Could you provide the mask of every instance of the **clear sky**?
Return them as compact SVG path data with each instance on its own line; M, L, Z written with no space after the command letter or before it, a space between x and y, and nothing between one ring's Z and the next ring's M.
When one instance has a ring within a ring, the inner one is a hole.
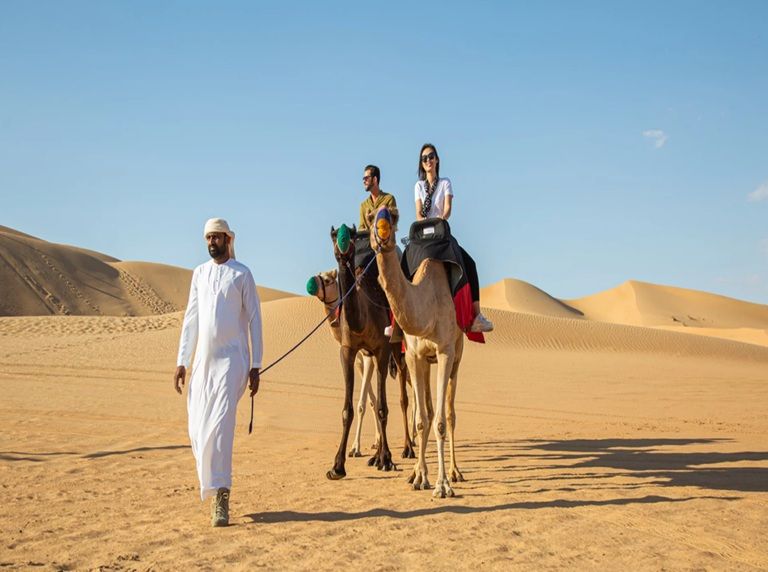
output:
M441 157L441 175L451 178L455 194L452 229L477 262L482 286L509 276L530 282L558 298L577 298L634 279L703 290L768 304L768 1L597 2L261 2L0 0L0 223L48 240L95 249L126 260L145 260L191 267L207 259L201 231L207 217L224 216L237 233L237 257L252 268L258 284L301 293L308 276L333 266L329 227L357 221L364 165L375 162L382 170L382 188L396 196L406 223L414 219L413 189L421 143L435 142Z

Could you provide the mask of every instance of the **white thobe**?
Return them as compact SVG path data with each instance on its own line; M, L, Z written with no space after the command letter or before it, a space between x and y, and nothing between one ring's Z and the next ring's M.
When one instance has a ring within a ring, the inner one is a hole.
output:
M215 495L219 487L231 488L232 456L237 403L247 388L249 368L261 368L263 347L260 302L252 274L246 266L232 259L222 264L210 261L199 266L194 270L181 336L177 364L189 368L194 349L194 360L189 381L187 401L191 447L196 461L202 499Z

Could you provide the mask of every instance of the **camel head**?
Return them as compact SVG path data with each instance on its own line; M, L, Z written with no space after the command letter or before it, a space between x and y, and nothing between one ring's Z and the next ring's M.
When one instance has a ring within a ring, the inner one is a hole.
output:
M321 272L316 275L311 277L308 281L306 287L308 294L315 296L322 302L326 304L331 304L337 301L339 297L339 290L337 278L338 270L334 269L329 271Z
M388 252L396 249L396 241L395 234L399 217L399 212L397 208L380 207L377 211L368 213L368 225L371 229L370 236L371 247L376 251L380 249L384 252Z
M351 228L344 223L337 229L331 228L331 237L334 247L334 256L338 262L348 265L353 262L355 250L353 238L357 231L355 225Z

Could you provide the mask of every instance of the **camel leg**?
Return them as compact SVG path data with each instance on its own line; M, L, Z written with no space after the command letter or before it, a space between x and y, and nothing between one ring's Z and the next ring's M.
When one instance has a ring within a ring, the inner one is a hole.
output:
M410 383L411 384L412 400L413 403L411 409L411 430L412 442L415 444L417 437L417 409L416 390L415 385L412 377Z
M458 469L456 461L454 436L456 419L455 404L455 400L457 385L457 380L458 372L454 366L454 373L450 378L448 383L447 404L447 416L450 457L449 477L452 482L464 482L465 480L462 474Z
M412 485L414 490L426 490L430 488L426 460L426 448L428 437L429 427L427 411L426 394L425 386L429 386L429 364L424 360L418 360L413 352L408 352L406 356L409 370L413 373L412 382L414 389L418 420L416 425L418 434L418 457L408 481Z
M378 413L377 399L373 387L373 375L374 371L378 372L378 369L374 368L374 358L370 357L371 363L368 375L368 384L367 389L368 403L371 408L373 417L375 421L375 438L373 443L370 448L371 450L376 451L373 456L368 459L367 466L378 466L379 453L381 445L381 425Z
M342 438L336 455L334 464L331 470L326 473L327 478L331 480L337 480L346 476L345 465L345 456L348 438L354 415L354 410L352 405L354 384L354 362L357 350L342 345L340 352L341 363L344 376L345 386L345 397L344 406L342 412L342 423L343 427Z
M430 375L430 367L431 366L427 365L426 370L426 375L425 390L428 424L431 427L434 419L434 412L431 392Z
M414 442L411 437L409 429L409 424L408 407L409 403L408 394L408 385L410 385L408 377L408 371L403 358L400 354L397 348L398 375L400 390L400 402L403 420L405 441L404 448L402 454L402 458L415 458ZM413 405L414 414L415 412L415 402ZM415 427L415 415L413 426Z
M365 356L359 352L355 362L356 370L360 373L361 381L361 389L357 407L358 416L353 444L348 454L349 457L362 457L362 453L360 444L363 420L365 415L366 405L366 401L375 399L371 389L371 380L373 372L373 358Z
M395 469L391 456L391 452L388 445L386 432L388 417L388 409L386 391L386 384L388 373L388 363L391 350L387 344L377 353L376 357L378 378L378 422L380 433L379 447L375 457L375 464L378 469L388 471Z
M371 368L369 374L369 378L367 390L368 396L368 405L370 406L375 423L375 436L374 441L370 447L371 450L378 450L381 442L381 429L377 411L378 411L378 405L376 396L373 387L373 375L374 371L373 362L373 358L371 358Z
M448 351L439 351L437 356L436 405L434 424L434 430L437 442L438 473L433 497L438 498L452 497L454 493L446 476L444 452L447 425L446 420L446 401L449 379L453 364L454 350Z

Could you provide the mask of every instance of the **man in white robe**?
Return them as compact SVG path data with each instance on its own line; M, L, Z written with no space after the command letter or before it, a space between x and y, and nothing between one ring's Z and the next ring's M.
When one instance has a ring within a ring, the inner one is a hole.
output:
M180 395L194 353L187 399L190 441L197 468L202 500L215 495L212 505L212 526L227 526L229 518L229 496L232 478L232 455L237 404L249 383L252 397L258 390L263 349L260 303L254 280L249 269L234 259L234 234L224 219L210 219L205 226L204 235L212 260L197 267L193 273L188 304L184 318L174 382L175 389Z

